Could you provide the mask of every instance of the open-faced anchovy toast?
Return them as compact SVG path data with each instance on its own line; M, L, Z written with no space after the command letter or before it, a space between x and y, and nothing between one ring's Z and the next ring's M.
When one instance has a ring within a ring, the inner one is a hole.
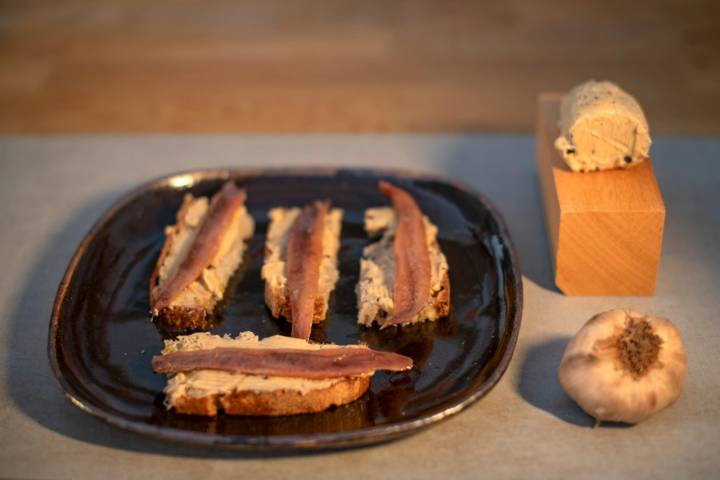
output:
M265 284L265 300L274 318L283 317L292 323L292 336L304 339L309 339L312 325L325 319L330 295L334 289L339 277L337 262L343 211L329 206L329 202L316 202L302 208L276 208L269 211L270 222L266 239L265 260L261 274Z
M234 338L202 332L166 341L162 354L153 358L154 371L170 376L165 389L165 405L179 413L212 416L222 410L228 415L273 416L320 412L334 405L342 405L356 400L368 389L371 377L376 370L403 371L412 368L412 359L396 353L375 351L363 345L341 346L330 344L313 344L301 339L277 335L260 340L251 332L244 332Z
M438 319L448 315L450 310L450 287L448 263L437 242L437 228L420 210L412 196L405 191L387 182L380 182L379 189L392 201L392 207L371 208L365 211L365 230L372 236L381 236L378 240L365 247L360 265L360 278L356 288L358 309L358 323L364 325L380 324L380 328Z
M233 182L228 182L209 200L205 197L196 198L191 195L186 195L176 217L176 224L166 227L164 244L150 280L150 301L152 313L164 327L175 329L199 329L208 327L208 319L216 304L223 298L228 282L242 261L246 246L246 241L254 233L254 221L245 208L245 191L237 188Z

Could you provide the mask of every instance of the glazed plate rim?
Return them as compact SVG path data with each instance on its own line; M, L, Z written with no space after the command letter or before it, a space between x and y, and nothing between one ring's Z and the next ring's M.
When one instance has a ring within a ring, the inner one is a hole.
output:
M464 410L488 393L498 382L506 370L514 352L521 324L523 301L522 278L517 254L508 229L502 216L487 198L458 181L418 171L387 168L303 167L222 168L187 170L161 176L140 185L118 199L104 212L85 235L72 256L56 294L51 316L48 341L49 362L56 381L67 398L82 411L124 430L168 441L238 450L298 450L331 449L380 443L418 432ZM198 181L263 176L333 176L341 173L395 177L407 180L425 180L447 184L470 195L484 206L496 223L503 243L510 258L510 273L507 282L512 282L516 293L514 313L508 323L510 331L506 342L498 347L505 348L492 373L468 395L439 412L418 418L340 432L307 434L259 435L226 435L214 433L204 433L165 426L155 425L138 420L131 420L85 401L76 387L65 377L58 360L58 335L63 300L76 272L77 267L97 233L124 207L139 197L155 189L168 187L176 189L191 186Z

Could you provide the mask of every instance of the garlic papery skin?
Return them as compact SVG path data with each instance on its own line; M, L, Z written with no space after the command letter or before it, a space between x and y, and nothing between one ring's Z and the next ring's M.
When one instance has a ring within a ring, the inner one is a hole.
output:
M637 423L668 406L678 398L684 381L686 369L686 359L679 331L669 320L660 317L646 316L627 310L616 309L601 313L590 319L570 341L565 350L558 372L558 379L563 389L586 412L598 420L629 423Z

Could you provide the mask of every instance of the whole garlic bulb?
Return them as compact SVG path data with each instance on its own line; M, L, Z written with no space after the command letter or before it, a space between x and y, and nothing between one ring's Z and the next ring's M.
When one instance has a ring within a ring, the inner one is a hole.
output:
M565 392L589 414L598 420L631 423L637 423L673 403L679 396L684 380L686 369L686 359L679 332L672 322L664 318L643 315L630 311L616 309L599 314L589 320L571 340L566 348L558 372L559 381Z

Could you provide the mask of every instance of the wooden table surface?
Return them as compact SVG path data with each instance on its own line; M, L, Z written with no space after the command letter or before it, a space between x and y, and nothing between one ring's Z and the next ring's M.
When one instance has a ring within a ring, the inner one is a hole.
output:
M0 2L0 133L101 132L384 132L532 131L537 94L544 90L564 90L588 78L610 79L629 89L645 107L654 132L720 135L720 1L635 1L539 2L532 0L477 2L302 0L196 1L39 0Z

